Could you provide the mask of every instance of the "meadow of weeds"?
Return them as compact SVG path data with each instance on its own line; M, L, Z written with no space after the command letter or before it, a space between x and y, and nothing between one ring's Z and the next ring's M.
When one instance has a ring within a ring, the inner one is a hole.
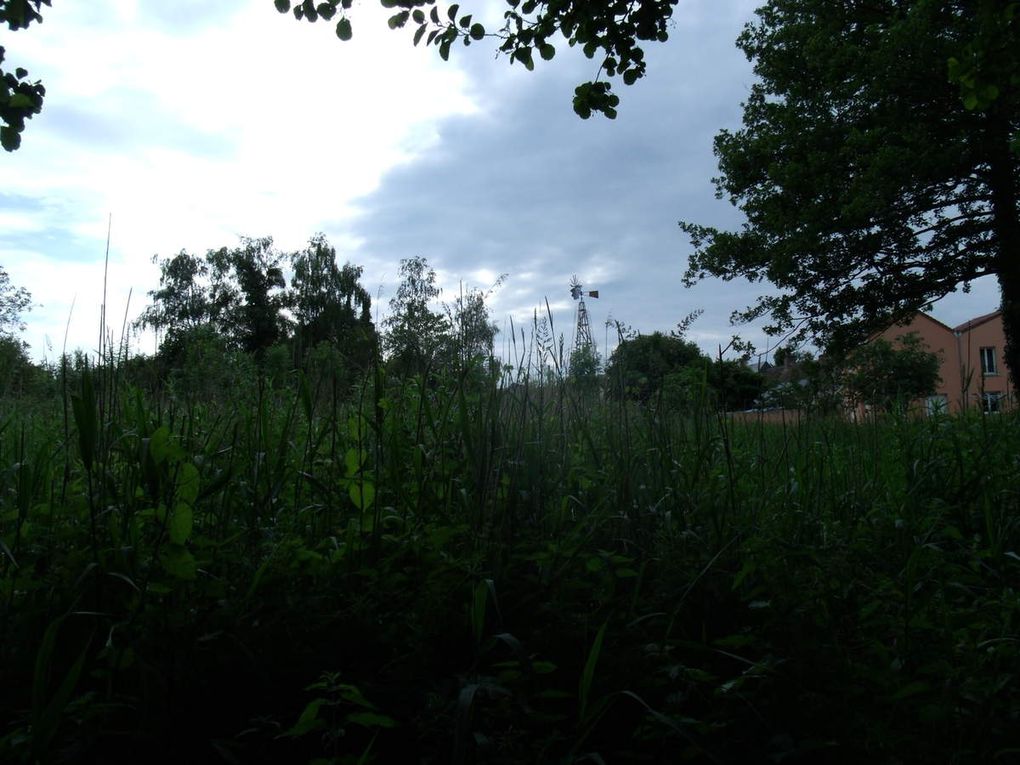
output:
M77 372L54 400L5 400L0 405L0 757L3 763L139 762L454 763L1006 763L1020 760L1020 424L1015 415L879 419L854 425L837 419L802 419L782 425L732 421L706 404L684 408L615 402L564 382L498 381L481 373L396 383L378 373L348 396L324 379L242 380L218 393L142 392L110 365Z

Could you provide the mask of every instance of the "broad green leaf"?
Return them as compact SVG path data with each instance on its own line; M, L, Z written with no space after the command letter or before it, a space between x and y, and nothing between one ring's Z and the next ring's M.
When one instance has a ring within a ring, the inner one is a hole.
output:
M356 447L353 447L345 452L345 461L346 473L348 477L352 477L361 471L367 460L368 454L367 452Z
M474 23L470 28L470 37L475 40L481 40L485 35L485 30L483 25L479 23Z
M294 726L283 733L282 736L293 737L298 737L323 727L324 723L318 717L319 710L326 701L326 699L319 698L312 701L305 707Z
M197 575L197 562L192 554L183 546L179 544L170 544L163 549L161 557L163 568L174 577L184 580L194 580Z
M366 438L369 432L369 424L367 419L361 415L353 415L348 420L348 433L353 441L360 442Z
M8 106L13 109L32 108L34 105L33 99L22 93L17 93L11 97L8 102Z
M349 495L352 501L357 508L362 511L368 510L373 505L375 496L374 486L371 482L365 481L357 481L350 484L349 491Z
M175 496L178 501L190 505L194 504L199 492L199 472L193 463L184 463L179 468L177 472L175 491Z
M193 512L191 507L187 504L181 504L177 505L171 517L169 525L169 537L172 543L182 545L187 541L191 534L193 526Z
M336 34L339 39L343 41L348 41L352 39L352 29L350 21L345 16L337 23L336 30Z
M169 430L166 426L162 426L155 431L151 435L148 442L149 453L154 464L158 466L165 462L169 454Z
M396 722L388 716L372 712L354 712L346 716L346 721L370 728L391 728L396 727Z
M900 700L922 693L927 692L931 687L928 683L921 681L914 681L902 687L889 698L895 701Z

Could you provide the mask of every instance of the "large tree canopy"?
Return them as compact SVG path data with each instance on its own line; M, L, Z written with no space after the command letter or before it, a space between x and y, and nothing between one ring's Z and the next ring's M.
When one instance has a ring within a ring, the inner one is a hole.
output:
M1015 3L985 1L884 0L833 3L828 0L770 0L737 40L759 75L744 106L743 128L719 133L714 146L722 173L716 180L718 195L727 197L747 215L743 230L733 233L682 222L696 249L685 278L688 285L707 275L771 282L778 289L735 317L744 321L770 315L772 332L809 334L834 347L848 347L873 329L886 325L984 275L998 275L1007 334L1007 358L1016 384L1020 370L1020 227L1016 138L1020 125L1020 24Z

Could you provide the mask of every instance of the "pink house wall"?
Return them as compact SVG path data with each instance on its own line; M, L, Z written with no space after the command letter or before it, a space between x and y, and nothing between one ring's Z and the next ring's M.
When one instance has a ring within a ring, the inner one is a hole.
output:
M986 394L1003 397L1005 404L1011 404L1009 373L1004 356L1005 337L1002 322L1001 313L996 312L973 320L955 328L959 338L959 349L961 369L961 388L970 406L981 405ZM987 372L982 369L981 355L983 347L991 350L988 355L994 358L994 367Z
M940 363L940 378L935 395L925 403L930 409L943 406L953 413L966 408L984 406L986 394L1002 397L998 403L1001 408L1013 405L1008 372L1003 353L1005 339L1000 311L975 318L955 328L951 328L923 312L918 312L905 324L895 325L873 336L872 340L880 337L895 343L898 337L915 332L929 349L939 355ZM995 361L994 371L982 374L981 348L991 348Z

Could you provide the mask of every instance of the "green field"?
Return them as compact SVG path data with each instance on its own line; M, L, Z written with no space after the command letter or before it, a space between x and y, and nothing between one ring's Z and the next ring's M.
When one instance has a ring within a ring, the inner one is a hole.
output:
M7 763L135 762L266 763L1003 763L1020 761L1020 425L1015 415L917 419L890 417L860 424L821 418L776 425L734 422L705 405L683 411L611 401L562 381L500 383L481 374L428 380L368 380L347 397L326 379L244 380L203 396L135 389L115 368L75 373L53 397L0 402L0 761Z

